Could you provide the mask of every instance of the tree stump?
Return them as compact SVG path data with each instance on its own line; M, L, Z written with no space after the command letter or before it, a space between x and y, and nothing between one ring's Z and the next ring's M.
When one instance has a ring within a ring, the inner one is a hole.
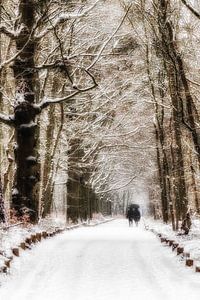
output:
M190 258L186 259L186 266L190 267L193 266L194 262L193 263L193 259L188 259Z
M13 247L12 252L15 256L19 257L19 248L14 248Z

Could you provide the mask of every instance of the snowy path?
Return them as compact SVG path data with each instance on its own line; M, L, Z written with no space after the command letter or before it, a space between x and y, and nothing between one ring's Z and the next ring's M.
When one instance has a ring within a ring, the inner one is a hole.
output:
M31 251L27 251L19 258L15 259L15 263L11 276L5 281L0 289L0 299L13 300L121 300L137 299L159 300L182 300L186 299L195 300L199 299L200 291L200 274L195 274L192 270L185 268L168 248L164 248L157 240L153 234L145 231L141 228L128 228L126 220L117 220L97 227L87 228L82 228L62 234L52 239L44 241L38 245Z

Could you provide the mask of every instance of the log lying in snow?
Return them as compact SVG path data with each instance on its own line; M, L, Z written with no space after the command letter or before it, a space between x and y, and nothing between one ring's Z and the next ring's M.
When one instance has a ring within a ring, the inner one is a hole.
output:
M194 262L193 259L187 258L186 261L186 266L190 267L193 266Z

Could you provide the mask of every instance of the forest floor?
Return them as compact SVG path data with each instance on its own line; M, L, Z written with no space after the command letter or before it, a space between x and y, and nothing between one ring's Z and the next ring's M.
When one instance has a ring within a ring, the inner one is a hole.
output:
M51 239L47 239L33 247L32 251L24 251L19 258L15 258L9 275L6 275L1 278L0 299L13 300L72 300L126 300L133 299L166 300L185 299L195 300L199 299L200 289L200 274L195 272L190 268L186 268L180 258L175 255L170 248L164 247L153 233L145 230L142 221L138 228L134 226L129 228L126 219L117 219L117 220L94 227L81 227L72 231L67 231L58 235Z

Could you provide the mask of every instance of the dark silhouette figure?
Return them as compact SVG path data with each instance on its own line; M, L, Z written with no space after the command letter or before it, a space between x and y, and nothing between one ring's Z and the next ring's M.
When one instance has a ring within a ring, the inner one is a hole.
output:
M139 209L139 206L137 205L132 204L128 207L126 217L127 217L129 222L129 226L132 226L133 224L133 220L134 220L137 227L140 220L141 216Z

